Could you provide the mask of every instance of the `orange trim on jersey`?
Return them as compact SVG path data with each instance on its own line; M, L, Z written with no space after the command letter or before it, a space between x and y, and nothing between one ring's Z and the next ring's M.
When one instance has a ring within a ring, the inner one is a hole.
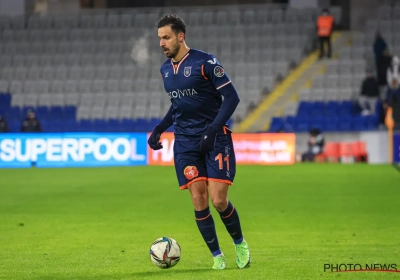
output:
M173 66L174 74L177 74L179 70L180 65L182 64L185 59L186 61L186 59L189 55L189 51L181 60L178 64L179 65L175 65L172 60L171 58L171 63Z
M235 208L233 207L231 212L229 212L231 213L226 216L220 216L223 218L229 218L233 213Z
M224 134L227 134L227 130L228 131L231 133L233 133L231 129L230 130L227 126L223 126L223 130Z
M230 79L229 81L216 88L217 90L229 84L230 83L231 83Z
M202 65L201 68L201 73L203 77L207 80L208 80L208 79L205 74L204 71L204 65Z
M210 212L206 217L202 218L196 218L196 220L204 220L208 218L211 214Z
M197 178L196 178L192 180L186 184L182 186L180 186L181 191L182 190L187 189L189 185L197 181L207 181L207 177L199 177Z
M208 181L212 182L216 182L223 183L230 185L233 185L233 182L229 180L216 179L212 178L208 178Z

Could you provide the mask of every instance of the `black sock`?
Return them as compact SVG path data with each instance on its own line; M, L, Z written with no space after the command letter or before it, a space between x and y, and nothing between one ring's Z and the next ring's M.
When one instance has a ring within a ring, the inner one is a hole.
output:
M240 223L239 217L237 212L235 208L229 200L227 209L222 212L219 212L221 219L225 226L228 232L231 236L235 244L240 244L243 240L243 236Z
M207 208L201 211L195 211L196 222L200 232L209 249L213 255L214 257L221 254L221 250L220 249L218 239L216 233L215 224L209 208L208 206Z

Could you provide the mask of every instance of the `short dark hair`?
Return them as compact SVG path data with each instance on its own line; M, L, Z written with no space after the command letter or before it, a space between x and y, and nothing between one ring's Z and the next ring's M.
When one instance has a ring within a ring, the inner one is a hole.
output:
M157 28L160 28L165 26L170 25L172 30L177 34L177 33L181 32L185 34L186 34L186 25L182 18L176 15L170 14L171 15L166 15L161 18L157 23Z

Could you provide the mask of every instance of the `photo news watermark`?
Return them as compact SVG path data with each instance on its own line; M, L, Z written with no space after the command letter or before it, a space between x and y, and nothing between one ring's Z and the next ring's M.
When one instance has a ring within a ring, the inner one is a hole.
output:
M340 264L324 264L324 272L387 272L400 273L400 270L398 270L398 265L394 263L390 264L379 263L363 264L357 263L353 264L349 263L348 264L342 263Z

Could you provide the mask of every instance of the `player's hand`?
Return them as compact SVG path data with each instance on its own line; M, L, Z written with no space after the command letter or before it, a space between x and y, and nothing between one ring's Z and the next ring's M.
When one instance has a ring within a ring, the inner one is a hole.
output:
M153 130L148 140L148 144L152 150L158 150L163 148L162 144L160 141L161 134L164 132L158 124Z
M207 153L214 150L216 138L217 130L213 127L209 126L203 135L201 139L200 146L201 151L206 154Z

